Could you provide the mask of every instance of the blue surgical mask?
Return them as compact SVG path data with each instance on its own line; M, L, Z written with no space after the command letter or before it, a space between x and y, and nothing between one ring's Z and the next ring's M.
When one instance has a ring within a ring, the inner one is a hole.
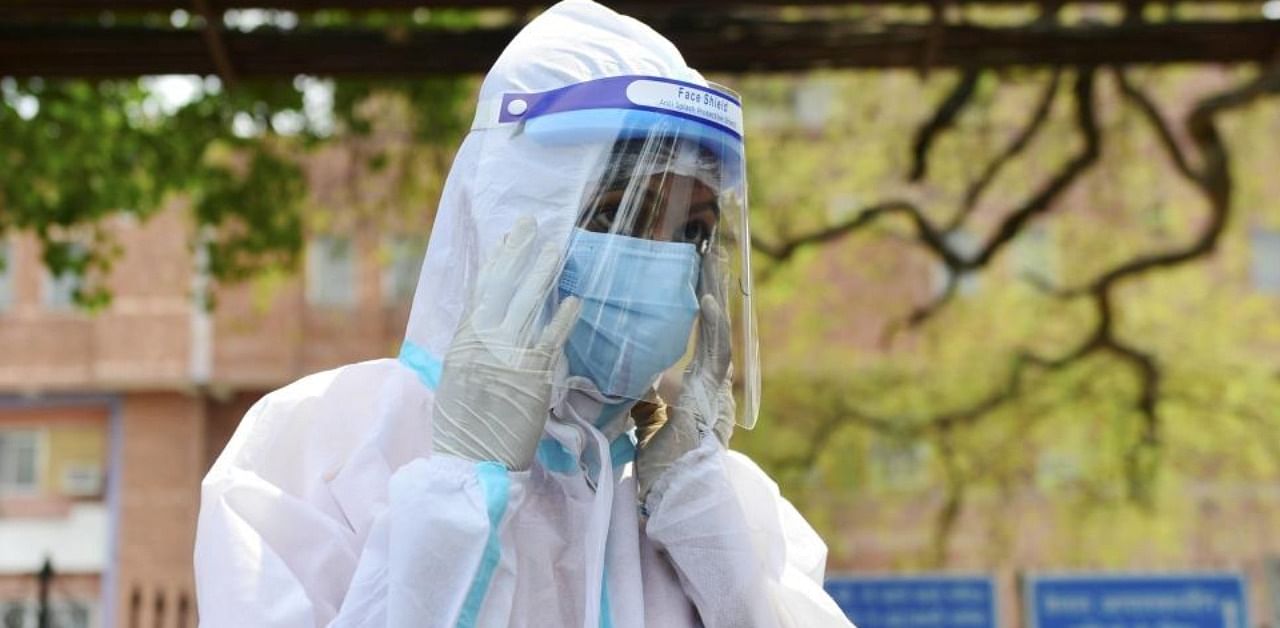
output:
M603 394L633 399L642 399L661 373L675 364L686 352L691 330L699 309L696 288L700 262L694 244L656 241L575 229L559 284L560 297L575 296L582 300L581 315L565 347L570 374L589 378Z

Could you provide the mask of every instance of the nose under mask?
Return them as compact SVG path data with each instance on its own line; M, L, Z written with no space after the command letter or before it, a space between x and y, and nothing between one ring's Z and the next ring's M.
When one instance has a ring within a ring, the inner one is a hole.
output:
M663 372L675 364L686 352L692 327L699 310L696 290L700 259L693 243L663 242L575 229L559 282L560 297L576 296L583 302L580 317L565 346L570 374L589 378L604 395L642 399Z

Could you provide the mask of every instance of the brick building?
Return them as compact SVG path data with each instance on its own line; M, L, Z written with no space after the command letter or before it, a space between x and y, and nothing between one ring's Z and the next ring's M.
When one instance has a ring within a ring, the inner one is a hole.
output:
M72 306L72 281L49 277L40 261L39 242L27 234L12 234L0 242L6 263L0 278L0 627L35 626L36 573L47 557L55 572L50 591L57 625L72 628L95 626L195 626L191 555L201 479L245 411L261 394L311 372L354 361L394 354L401 340L422 251L421 244L402 237L383 241L369 229L354 228L341 235L315 238L308 247L303 277L280 277L218 290L218 308L208 313L190 297L199 278L190 248L188 214L174 206L144 223L119 222L109 226L125 251L111 273L112 306L93 316Z

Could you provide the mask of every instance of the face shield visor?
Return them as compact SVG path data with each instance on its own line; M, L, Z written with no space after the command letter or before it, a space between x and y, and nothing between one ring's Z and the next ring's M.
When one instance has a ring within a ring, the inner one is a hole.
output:
M539 93L508 93L492 103L497 132L491 139L532 159L526 176L542 177L543 193L531 206L543 206L552 198L569 205L553 212L572 222L556 226L555 220L540 220L540 226L551 224L565 246L558 277L548 289L546 314L571 295L582 301L582 312L564 348L568 371L567 386L593 389L621 403L645 399L657 387L668 405L686 403L679 390L698 343L700 304L709 295L728 324L721 327L732 339L717 345L730 347L738 404L736 422L746 428L754 427L759 397L759 367L751 282L747 196L740 99L720 86L703 86L664 78L628 76L606 78Z

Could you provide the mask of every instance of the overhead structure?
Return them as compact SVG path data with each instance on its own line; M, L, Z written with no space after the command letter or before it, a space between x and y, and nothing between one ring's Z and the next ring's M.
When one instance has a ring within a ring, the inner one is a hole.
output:
M1027 66L1198 63L1246 63L1270 60L1280 49L1280 0L1161 1L1113 0L1080 3L1057 0L854 0L648 0L608 3L645 20L674 41L693 66L712 72L765 72L836 68L974 68ZM220 75L224 80L291 77L300 74L347 76L418 76L484 72L528 17L547 3L509 0L0 0L0 76L111 77L168 74ZM438 19L438 15L465 16L469 10L477 19Z

